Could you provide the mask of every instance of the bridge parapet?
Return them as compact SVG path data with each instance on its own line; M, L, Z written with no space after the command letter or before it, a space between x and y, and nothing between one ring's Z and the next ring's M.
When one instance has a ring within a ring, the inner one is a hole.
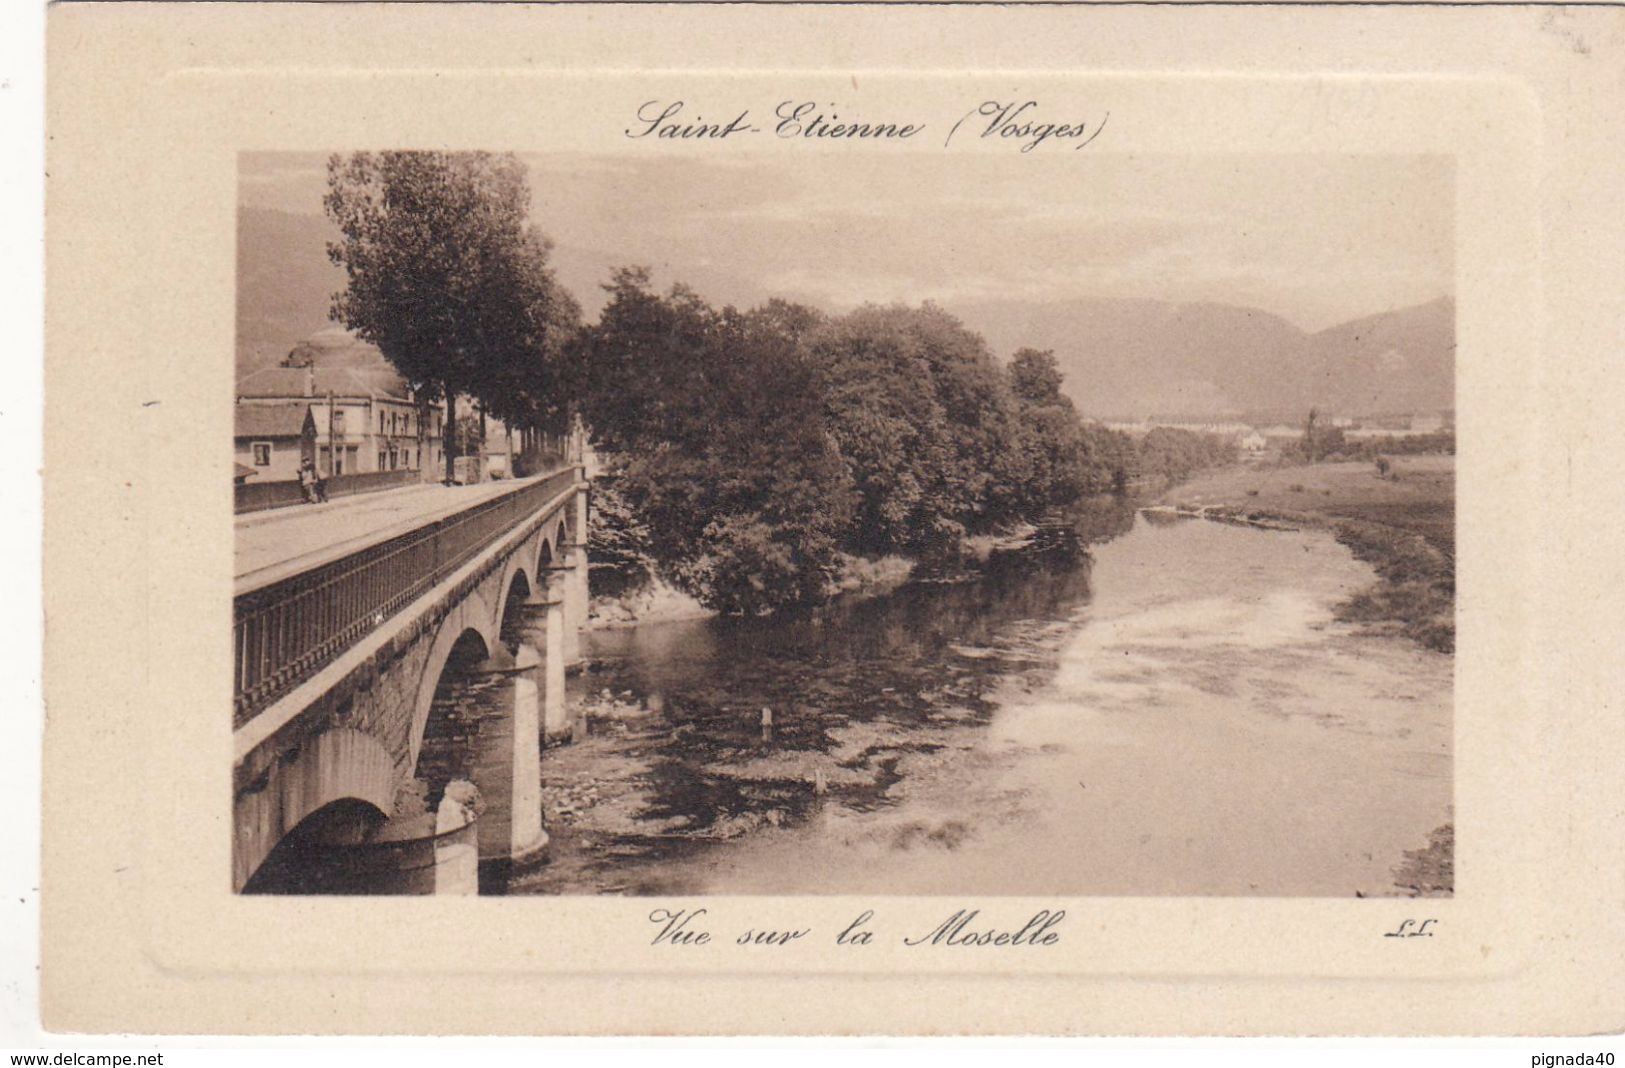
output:
M394 614L443 581L496 540L575 486L581 472L573 465L519 486L515 490L295 574L238 591L234 600L234 727L239 727L326 666Z
M563 548L578 540L585 481L574 467L516 485L512 491L425 523L418 529L380 532L379 540L358 548L338 547L295 575L285 568L239 586L238 608L264 609L279 603L300 605L304 620L290 613L281 624L296 638L325 622L331 644L300 655L265 687L262 703L241 702L235 731L233 887L244 888L281 841L308 845L305 820L336 834L320 815L364 822L354 805L389 823L375 832L387 837L409 811L390 799L416 777L425 732L436 702L442 679L467 679L493 671L514 676L478 716L490 721L475 740L474 784L496 804L480 821L481 862L529 858L547 841L540 824L539 764L541 736L557 737L564 724L564 649L568 601L580 592ZM349 844L359 824L342 823L339 837ZM419 575L403 572L414 563L431 569Z

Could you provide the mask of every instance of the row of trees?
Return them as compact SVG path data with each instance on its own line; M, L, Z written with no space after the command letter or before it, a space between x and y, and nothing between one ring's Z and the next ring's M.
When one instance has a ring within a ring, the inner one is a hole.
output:
M529 221L530 193L524 164L510 154L403 151L331 156L324 207L342 236L327 249L331 260L346 270L348 286L334 298L331 316L377 347L411 385L420 403L446 402L448 413L456 413L459 396L474 397L481 411L522 429L561 429L568 395L555 378L564 362L563 347L580 327L580 306L558 283L548 263L552 243ZM446 478L451 479L455 435L447 435Z
M1181 431L1154 431L1141 442L1082 420L1066 396L1053 354L1024 349L1002 367L977 335L940 307L867 306L837 318L778 299L748 311L713 307L683 286L656 293L646 269L622 269L607 284L608 302L595 324L582 325L579 306L557 283L548 264L550 244L528 221L529 194L522 165L510 156L405 152L332 158L326 207L343 236L329 250L350 281L334 302L333 315L378 347L426 400L473 396L482 408L520 428L557 429L572 408L584 416L664 576L722 612L756 613L824 599L844 555L922 554L955 549L966 535L988 532L1147 475L1178 478L1220 458L1211 440Z

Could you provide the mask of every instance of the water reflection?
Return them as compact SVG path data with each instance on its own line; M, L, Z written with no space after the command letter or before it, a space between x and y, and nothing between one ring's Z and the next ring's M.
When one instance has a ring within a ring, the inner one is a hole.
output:
M812 614L763 620L709 620L638 627L591 635L592 670L580 684L595 716L596 761L583 748L551 750L543 763L554 806L554 865L515 886L516 892L592 889L576 883L584 871L645 888L670 884L650 873L645 881L628 872L628 858L658 861L762 828L796 826L822 805L864 811L890 804L900 758L943 748L944 732L985 725L998 705L993 693L1008 678L1053 673L1060 642L1091 593L1092 546L1124 534L1135 524L1133 503L1115 498L1092 501L1041 526L1022 542L995 548L983 558L940 563L919 569L911 581L883 595L846 597ZM584 777L601 785L579 804L572 784ZM762 710L772 710L772 740L763 738ZM617 794L621 805L602 805L604 794Z

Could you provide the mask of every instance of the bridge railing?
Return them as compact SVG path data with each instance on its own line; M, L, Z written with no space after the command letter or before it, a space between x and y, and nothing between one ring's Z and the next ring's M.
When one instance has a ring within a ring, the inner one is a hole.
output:
M493 542L525 520L575 482L578 469L569 466L538 481L317 567L236 596L234 603L234 728L239 726L324 667L383 622L434 587Z

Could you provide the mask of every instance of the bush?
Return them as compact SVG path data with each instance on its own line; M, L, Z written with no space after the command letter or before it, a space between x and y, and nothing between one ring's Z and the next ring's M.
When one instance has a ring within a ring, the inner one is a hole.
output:
M764 615L781 608L812 603L822 597L829 583L829 563L833 547L799 545L783 538L783 532L754 516L728 516L711 523L704 532L705 552L685 570L683 586L704 591L706 604L725 614Z

